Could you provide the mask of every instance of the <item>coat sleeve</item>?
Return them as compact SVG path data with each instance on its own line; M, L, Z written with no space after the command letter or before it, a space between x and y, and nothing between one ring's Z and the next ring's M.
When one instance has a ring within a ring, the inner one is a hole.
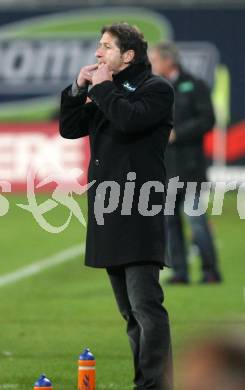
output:
M194 107L193 116L188 120L180 124L175 128L176 136L176 144L179 140L179 142L192 141L196 139L201 139L205 133L212 129L215 123L215 117L210 95L209 89L203 81L197 79L193 93L193 103Z
M75 97L71 95L71 85L62 92L61 97L60 111L59 128L60 133L62 137L70 139L74 139L83 137L89 134L90 123L93 112L95 106L93 103L89 103L85 104L87 96L87 89L84 90L83 93Z
M113 82L109 81L105 81L96 85L91 89L88 95L109 120L114 124L115 130L125 134L142 132L158 124L161 124L165 117L171 117L171 113L174 99L174 93L172 87L166 83L160 83L156 85L150 85L144 88L136 101L130 102L121 91L117 88Z

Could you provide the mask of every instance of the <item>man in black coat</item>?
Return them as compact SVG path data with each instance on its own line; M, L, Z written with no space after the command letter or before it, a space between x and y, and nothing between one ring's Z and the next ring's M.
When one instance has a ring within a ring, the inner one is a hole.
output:
M104 27L96 54L98 64L82 67L75 83L63 91L61 101L60 124L60 132L63 137L73 139L89 135L90 143L91 157L88 173L88 181L97 181L88 191L88 223L85 262L88 266L106 268L109 276L120 312L127 322L127 331L134 358L135 378L135 390L171 390L171 347L168 314L163 305L163 292L159 282L159 271L164 266L165 243L163 209L165 196L164 191L165 179L164 154L173 122L172 116L174 96L173 90L169 83L152 74L147 54L147 44L142 35L137 29L125 23L120 23Z
M179 176L180 182L184 183L184 187L178 190L176 199L174 215L170 215L167 219L169 242L169 251L174 272L174 276L169 279L169 283L188 283L189 281L186 249L184 235L182 225L182 210L184 201L190 202L186 189L187 182L197 182L197 189L194 201L194 209L202 201L200 194L200 187L201 183L207 181L206 174L206 161L203 149L203 136L213 127L215 120L209 89L205 82L184 71L181 65L179 53L175 45L167 42L162 42L152 48L150 54L150 58L153 68L154 73L162 76L166 78L173 84L175 92L175 108L174 129L171 131L169 143L166 153L166 161L167 175L169 179ZM220 282L221 278L218 268L216 251L208 222L205 214L198 216L188 216L192 231L193 239L199 250L202 262L202 283L213 283Z

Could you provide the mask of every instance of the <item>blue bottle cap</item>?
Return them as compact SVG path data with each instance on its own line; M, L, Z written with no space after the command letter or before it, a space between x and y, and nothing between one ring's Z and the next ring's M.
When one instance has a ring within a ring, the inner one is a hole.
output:
M79 356L79 360L95 360L95 358L91 352L90 352L89 348L85 348L81 355Z
M40 378L35 382L34 387L52 387L52 383L51 382L48 378L47 379L45 374L41 374Z

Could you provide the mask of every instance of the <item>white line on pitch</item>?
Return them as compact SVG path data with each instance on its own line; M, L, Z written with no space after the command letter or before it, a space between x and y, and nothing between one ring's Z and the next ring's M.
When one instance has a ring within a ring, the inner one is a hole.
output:
M22 279L29 277L42 271L49 268L54 267L58 265L66 262L80 255L84 254L85 248L85 243L73 246L48 257L42 259L28 266L19 269L19 270L0 276L0 287L14 283Z

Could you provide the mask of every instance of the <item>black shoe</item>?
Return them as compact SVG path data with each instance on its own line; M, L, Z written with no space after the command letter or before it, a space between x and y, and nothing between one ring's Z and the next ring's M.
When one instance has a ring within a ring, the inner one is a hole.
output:
M209 274L205 274L202 279L201 279L199 283L202 284L214 284L221 283L222 281L222 279L219 273L207 273Z
M171 285L182 284L189 284L189 281L188 277L176 276L178 275L173 275L173 276L166 280L166 283Z

